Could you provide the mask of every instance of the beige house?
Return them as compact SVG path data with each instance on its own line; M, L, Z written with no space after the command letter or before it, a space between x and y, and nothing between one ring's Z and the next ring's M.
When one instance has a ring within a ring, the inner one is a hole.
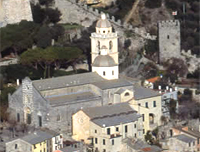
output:
M161 94L160 94L157 92L150 89L139 86L134 86L134 99L129 102L132 108L134 108L141 116L142 114L143 120L144 129L143 131L144 135L148 130L152 130L154 129L161 124L161 123L160 119L162 115L161 104Z
M143 139L143 134L142 119L141 115L137 114L137 112L130 107L128 103L119 103L121 104L110 105L99 107L89 108L83 109L79 111L75 114L73 116L73 138L76 140L81 140L88 144L92 144L93 145L93 149L96 150L107 152L116 152L121 150L122 140L128 137Z

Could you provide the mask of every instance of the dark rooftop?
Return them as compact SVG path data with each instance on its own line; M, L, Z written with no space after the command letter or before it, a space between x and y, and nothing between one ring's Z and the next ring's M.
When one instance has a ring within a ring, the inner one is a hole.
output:
M151 89L142 87L142 86L135 85L134 88L135 93L134 91L134 97L136 100L148 98L151 97L160 96L162 95L157 92Z
M74 103L75 102L85 101L89 101L93 99L99 99L100 97L92 92L78 92L70 94L66 94L51 96L45 98L50 102L51 105L57 105L68 104L72 102Z
M175 138L182 141L186 143L190 143L196 140L196 139L188 136L184 134L179 135L173 137L175 137Z
M33 84L37 90L41 91L46 90L50 90L54 89L67 87L74 86L82 85L87 84L93 83L99 81L103 81L104 79L95 72L88 72L90 73L77 74L68 76L64 76L52 78L37 80L33 81Z
M132 84L128 81L121 79L116 79L114 80L106 80L93 83L93 85L97 86L98 87L103 90L110 89L111 88L115 88L128 86L132 86Z

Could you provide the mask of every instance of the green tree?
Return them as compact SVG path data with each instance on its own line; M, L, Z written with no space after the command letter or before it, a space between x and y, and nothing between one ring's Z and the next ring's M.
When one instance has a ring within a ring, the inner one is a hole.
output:
M42 5L48 6L52 5L55 1L56 0L39 0L39 4Z
M52 76L51 75L51 67L55 67L58 69L59 69L61 65L72 65L76 71L75 67L76 63L84 59L84 56L79 48L75 47L49 47L45 49L40 48L32 49L30 49L22 54L20 57L20 62L23 64L27 65L32 66L36 69L38 65L43 68L44 72L44 78Z
M38 25L32 22L24 21L22 21L18 24L7 25L6 27L1 28L1 43L0 52L4 51L9 48L11 48L17 54L22 51L32 46L33 42L34 42L34 38L35 34L37 31L39 27Z

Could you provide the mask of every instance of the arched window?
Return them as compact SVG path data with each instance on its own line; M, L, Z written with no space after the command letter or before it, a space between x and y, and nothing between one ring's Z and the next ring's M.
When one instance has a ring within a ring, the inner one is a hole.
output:
M125 96L129 96L130 95L128 91L127 93L126 91Z
M109 49L111 50L113 47L113 42L111 40L109 43Z
M104 72L103 70L103 76L107 75L106 74L105 70Z

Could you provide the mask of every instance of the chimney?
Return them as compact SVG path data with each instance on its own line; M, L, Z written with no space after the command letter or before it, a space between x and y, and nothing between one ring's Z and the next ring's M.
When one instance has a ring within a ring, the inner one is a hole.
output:
M172 92L172 88L170 88L170 92Z
M161 90L161 86L159 84L158 89Z
M166 90L169 90L169 86L166 86Z

